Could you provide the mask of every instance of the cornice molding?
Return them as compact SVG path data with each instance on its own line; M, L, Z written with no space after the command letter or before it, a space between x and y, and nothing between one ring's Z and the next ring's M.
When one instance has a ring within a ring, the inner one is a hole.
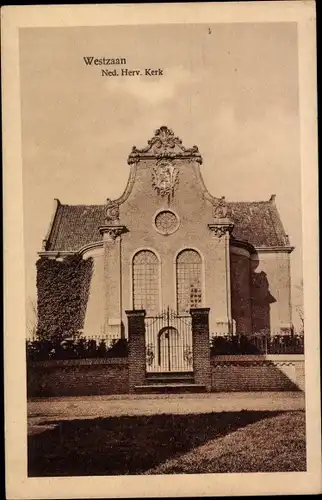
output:
M40 251L36 253L41 257L47 257L52 258L63 257L77 254L79 252L75 251L63 251L60 250L56 251Z
M78 250L79 255L83 255L89 251L99 248L103 248L103 240L102 240L88 244L85 245Z
M296 248L293 246L273 246L271 247L254 247L256 252L259 253L290 253Z

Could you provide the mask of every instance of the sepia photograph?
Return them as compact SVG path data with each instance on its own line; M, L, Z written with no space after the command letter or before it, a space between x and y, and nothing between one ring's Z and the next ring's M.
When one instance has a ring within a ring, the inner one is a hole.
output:
M248 482L254 473L270 473L272 484L279 473L310 474L312 462L319 468L320 452L308 453L308 421L312 412L308 380L315 379L318 392L318 364L308 363L308 356L319 349L317 293L308 306L307 294L318 289L306 278L307 242L317 241L315 204L311 205L314 224L304 232L308 184L303 173L303 124L301 32L296 17L284 20L247 17L240 19L187 15L196 6L184 4L169 22L152 17L160 6L150 6L149 17L140 23L133 15L134 5L125 6L130 17L104 23L21 23L16 32L17 74L19 128L21 224L21 278L18 286L23 296L13 315L20 316L25 327L15 335L23 365L21 383L24 424L20 432L25 446L25 479L38 487L32 498L54 498L39 485L45 479L78 481L141 476L144 481L158 477L205 481L214 477L242 477ZM269 15L275 3L296 7L299 2L258 2ZM313 139L310 166L314 180L317 168ZM303 2L314 19L314 2ZM202 486L200 496L217 492ZM68 10L63 10L59 19L68 19ZM206 11L221 5L203 4ZM121 496L134 496L120 487ZM160 497L174 491L165 488Z

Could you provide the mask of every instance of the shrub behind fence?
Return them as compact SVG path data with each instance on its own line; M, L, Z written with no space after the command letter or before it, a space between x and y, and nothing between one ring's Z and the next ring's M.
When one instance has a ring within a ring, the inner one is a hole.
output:
M115 339L101 337L81 338L75 339L71 339L58 343L46 340L26 340L26 352L28 361L58 360L69 359L96 358L101 358L124 357L128 356L128 343L127 339ZM217 355L267 354L304 354L304 335L282 335L268 336L220 335L214 335L210 340L210 352L212 356Z
M77 339L72 339L57 343L46 340L27 340L26 345L27 361L42 361L51 359L55 360L93 358L101 358L124 357L128 356L128 343L126 339L87 338L81 338Z
M286 335L264 336L225 335L221 335L219 336L213 336L210 343L211 347L211 355L228 355L251 354L304 354L304 335Z

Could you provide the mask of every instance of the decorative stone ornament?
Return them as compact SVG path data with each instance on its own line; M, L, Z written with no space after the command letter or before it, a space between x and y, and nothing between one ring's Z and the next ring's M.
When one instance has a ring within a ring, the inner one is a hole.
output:
M99 229L100 233L103 234L103 240L115 241L119 236L125 232L126 232L126 230L125 226L121 225L107 225L105 226L101 226Z
M179 173L178 168L172 165L171 161L163 159L159 161L152 171L152 186L157 192L161 197L174 195L174 189L176 185L179 181Z
M225 201L225 197L222 197L213 204L213 215L214 219L222 219L227 217L228 210Z
M222 197L213 202L213 212L214 222L211 224L207 224L212 233L214 237L220 238L226 235L226 233L230 234L232 231L234 226L233 222L229 219L228 214L228 209L225 201L225 197Z
M155 134L148 142L148 144L145 148L139 149L134 145L128 159L128 164L132 164L137 162L141 159L162 158L173 158L192 159L200 164L203 162L197 146L195 145L191 148L186 148L182 145L182 141L177 137L174 134L172 130L165 126L162 126L156 130Z
M232 232L234 225L233 223L228 221L227 223L223 222L211 224L207 224L209 228L213 234L213 236L220 238L224 236L225 236L226 233L230 234Z
M109 199L107 199L107 203L105 211L105 222L108 224L118 224L119 222L119 215L120 215L118 203Z

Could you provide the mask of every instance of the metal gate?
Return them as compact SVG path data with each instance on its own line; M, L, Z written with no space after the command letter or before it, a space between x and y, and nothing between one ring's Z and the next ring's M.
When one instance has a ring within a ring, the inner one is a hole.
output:
M191 324L191 315L179 315L168 307L157 316L145 318L145 328L146 332L145 336L146 350L146 368L147 372L182 372L193 371L192 333Z

